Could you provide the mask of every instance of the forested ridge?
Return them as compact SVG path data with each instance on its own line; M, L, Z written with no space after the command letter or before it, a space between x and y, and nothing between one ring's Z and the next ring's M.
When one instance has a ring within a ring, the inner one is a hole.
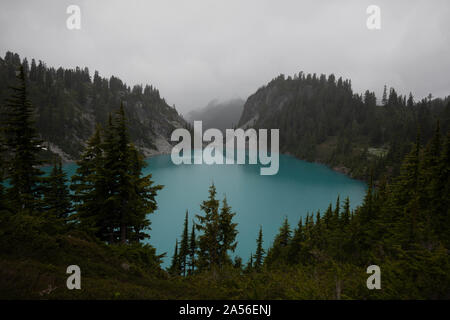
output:
M98 124L81 153L76 174L72 177L66 177L59 158L55 157L52 173L45 177L40 169L43 147L35 123L35 110L28 89L27 74L21 66L13 88L9 90L1 132L1 175L0 192L0 298L88 298L125 299L133 298L176 299L200 298L207 299L450 299L450 214L449 210L450 188L449 174L450 135L437 118L429 135L416 126L413 140L397 171L382 177L374 188L375 165L370 170L369 186L363 204L354 210L350 209L349 200L339 198L324 212L310 212L305 219L289 222L285 218L275 239L264 239L264 225L255 237L255 252L249 257L231 257L236 247L237 226L233 218L240 213L230 207L226 198L218 199L215 185L210 186L208 196L194 215L186 212L179 240L174 238L175 250L170 268L166 271L161 268L161 255L151 246L140 241L151 236L151 215L157 208L157 195L162 186L153 181L151 175L142 176L143 157L130 138L126 107L119 102L103 124ZM66 267L75 263L82 269L82 290L66 290ZM374 263L381 268L381 290L368 290L366 268Z
M8 98L9 87L15 83L16 72L21 65L27 78L28 94L35 107L37 132L48 152L47 158L54 154L59 154L66 160L78 160L88 138L93 134L97 123L106 124L108 120L108 114L114 111L121 102L125 105L129 124L130 137L137 147L147 155L162 152L168 152L170 134L176 128L186 126L186 123L173 106L169 106L160 95L159 90L151 85L135 85L131 87L117 77L103 78L96 70L92 76L89 69L78 67L71 69L49 67L42 61L21 59L19 55L8 51L3 59L0 58L0 106Z
M443 132L447 132L450 127L450 98L434 98L430 95L422 99L414 97L412 93L405 95L399 94L395 89L384 86L383 95L377 98L374 92L367 90L363 95L353 92L351 81L330 75L307 74L300 72L293 77L280 75L258 90L247 99L242 116L239 122L239 127L276 128L280 129L280 152L287 153L308 161L315 161L326 164L353 177L368 181L372 172L377 183L384 175L398 175L401 161L409 150L410 144L414 142L419 127L422 141L428 141L433 135L435 124L438 119Z

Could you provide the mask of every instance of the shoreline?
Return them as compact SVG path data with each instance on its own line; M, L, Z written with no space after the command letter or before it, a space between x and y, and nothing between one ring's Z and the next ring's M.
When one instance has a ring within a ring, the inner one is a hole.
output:
M310 161L295 156L289 152L284 152L280 155L286 155L291 156L299 160L308 162L309 163L314 163L326 166L329 169L333 171L344 175L352 179L361 181L367 183L367 181L363 179L355 177L350 174L351 168L342 165L338 165L332 166L318 160ZM144 159L151 158L162 155L167 155L171 153L169 150L164 150L160 151L152 149L147 149L143 151ZM67 159L61 160L63 165L76 163L79 160ZM50 163L45 163L42 167L47 167L53 165Z

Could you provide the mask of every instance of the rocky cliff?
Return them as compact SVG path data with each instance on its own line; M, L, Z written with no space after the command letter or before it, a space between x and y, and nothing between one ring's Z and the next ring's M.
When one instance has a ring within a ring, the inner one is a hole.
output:
M186 127L186 122L173 107L169 106L164 99L160 97L159 91L151 85L142 86L138 85L130 87L118 78L113 76L108 79L101 77L96 71L92 77L87 68L80 68L70 69L47 67L44 62L25 59L21 60L18 54L7 52L5 58L0 60L0 108L3 108L10 93L9 86L14 86L16 82L15 75L20 65L24 67L28 80L29 99L36 109L36 125L46 148L52 153L59 154L64 161L76 160L82 152L85 142L93 132L96 125L106 123L110 114L119 108L120 104L124 104L131 138L137 147L147 156L170 152L170 134L175 128Z

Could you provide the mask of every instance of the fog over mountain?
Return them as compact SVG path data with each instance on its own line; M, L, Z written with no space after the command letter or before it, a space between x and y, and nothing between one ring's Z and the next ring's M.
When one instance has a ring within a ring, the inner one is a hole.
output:
M247 99L262 84L282 73L291 76L297 72L333 74L353 80L355 92L362 93L367 89L373 91L380 97L385 84L404 95L411 91L417 100L431 93L437 97L445 97L450 87L450 79L447 72L450 68L450 18L449 0L420 1L390 0L311 1L295 0L272 1L268 0L190 1L181 0L125 1L96 0L58 1L52 0L30 1L2 1L0 13L0 57L8 50L16 52L21 56L46 61L50 66L69 68L86 66L108 78L113 74L129 84L151 83L158 88L169 105L175 104L178 111L184 114L216 98L223 100L237 96ZM66 29L67 6L77 4L81 10L81 30ZM381 30L370 30L366 27L367 7L374 4L381 8Z
M208 103L208 105L203 108L194 110L190 112L186 115L186 120L190 122L197 120L202 120L204 129L211 128L215 128L219 129L223 131L226 129L235 127L238 123L242 113L245 101L240 98L235 98L228 100L224 101L220 101L216 99Z

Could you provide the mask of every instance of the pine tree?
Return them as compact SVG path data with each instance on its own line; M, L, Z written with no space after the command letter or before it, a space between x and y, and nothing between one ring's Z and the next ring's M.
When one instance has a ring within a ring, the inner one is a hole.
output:
M265 251L262 246L263 240L262 226L260 226L260 227L257 240L257 246L255 255L255 259L254 266L257 271L260 271L262 267L263 263L263 259L265 252Z
M4 131L8 153L12 155L6 164L7 170L7 177L11 186L7 191L7 197L12 204L14 209L31 213L35 213L41 210L41 204L42 188L39 186L42 180L41 175L44 173L38 168L43 163L38 159L38 155L41 150L42 141L38 139L33 119L34 115L34 109L28 98L27 82L22 65L17 75L18 83L17 87L12 87L13 92L11 97L7 100L6 109L6 119L4 125Z
M289 250L289 246L291 239L291 231L289 223L286 216L282 225L279 230L279 232L276 236L274 240L273 246L268 250L267 256L265 261L269 267L279 263L286 263L287 261Z
M137 242L150 236L145 232L150 230L150 221L147 216L155 211L157 207L156 198L157 192L163 187L159 185L153 185L150 174L146 176L141 176L142 169L146 166L142 156L131 143L129 139L123 104L113 119L110 115L107 127L102 133L99 127L89 141L87 147L78 163L77 174L72 178L74 194L73 198L76 205L77 216L81 222L81 229L93 233L102 240L112 243Z
M350 209L350 202L349 197L346 197L343 208L342 219L341 218L342 223L342 227L344 227L348 225L350 221L351 214Z
M70 187L73 192L72 199L74 203L74 208L76 212L72 217L80 222L80 228L86 232L95 235L100 239L105 241L114 242L114 227L111 220L108 220L109 216L103 205L108 195L108 189L103 170L104 160L103 152L101 147L102 143L101 134L101 127L97 126L95 132L88 141L85 149L77 163L76 173L72 176L71 181L72 182Z
M412 108L414 105L414 99L412 93L410 92L408 97L407 104L406 104L408 108Z
M445 201L442 197L442 191L446 189L441 178L445 172L445 168L442 167L441 162L442 145L439 120L436 124L435 134L424 150L423 155L422 174L419 176L421 189L420 193L421 203L421 207L423 208L427 241L431 241L436 236L440 237L441 223L444 221L440 221L441 213L445 212L448 208L444 206Z
M328 228L328 230L332 228L333 216L333 212L331 203L330 203L325 213L324 218L324 223L327 230Z
M196 264L196 263L197 241L195 231L195 224L193 220L191 234L189 244L189 254L190 260L189 258L190 266L190 270L191 274L194 272Z
M3 182L4 182L5 169L4 154L5 151L4 142L1 135L0 136L0 226L6 220L5 218L8 212L8 207L5 195Z
M387 105L388 102L387 97L387 88L385 84L384 86L382 98L382 105Z
M255 269L253 268L254 266L253 257L253 253L251 253L248 261L244 271L247 273L251 272Z
M429 183L429 200L430 202L429 207L433 229L434 229L438 237L444 244L446 248L450 248L450 133L448 133L443 143L439 157L438 162L432 172L431 180ZM438 144L435 137L435 140L434 144Z
M291 238L291 231L289 223L287 217L285 217L282 227L281 226L280 231L275 240L275 242L279 243L281 247L287 247Z
M123 106L122 104L114 122L110 114L107 127L105 130L104 140L102 148L104 152L104 172L108 187L108 196L105 201L104 205L110 216L113 223L113 228L120 230L118 235L120 243L125 243L130 236L131 216L130 206L135 191L131 171L132 166L129 145L130 143L126 127Z
M289 247L289 262L293 264L296 264L300 262L300 256L302 251L303 243L305 240L305 236L304 234L302 218L300 218L297 228L296 228ZM309 214L308 212L308 216L309 218Z
M169 269L169 273L175 276L179 276L181 273L181 268L180 257L178 251L178 240L176 240L176 243L173 256L172 255L172 260L171 265Z
M187 261L187 257L189 253L189 247L188 220L188 211L186 211L186 213L184 223L183 231L180 244L179 256L181 267L181 269L184 277L186 274L188 267Z
M55 162L50 175L44 179L44 200L43 198L45 216L50 220L55 221L55 226L62 227L64 226L69 215L72 211L72 206L71 199L67 183L66 173L62 169L61 159Z
M146 167L146 163L143 157L132 144L129 145L132 161L132 184L134 187L134 192L132 195L130 203L131 223L131 228L128 241L136 242L150 237L150 235L145 232L151 230L151 222L148 217L149 214L153 214L157 208L156 195L163 187L163 185L156 185L152 179L152 173L145 176L141 176L142 170Z
M214 184L212 184L209 189L209 196L208 200L202 202L201 209L204 213L204 215L195 215L199 222L196 225L196 230L203 232L199 235L198 242L198 246L199 250L198 255L199 259L198 266L201 270L205 268L210 269L220 265L220 241L221 239L219 215L219 201L215 199L216 191Z
M219 217L220 238L219 249L219 255L220 259L219 262L219 266L223 266L227 264L231 264L231 260L228 255L228 251L234 252L238 243L235 240L238 232L236 228L237 224L232 222L233 217L237 214L231 211L231 207L228 205L226 197L222 200L222 206Z
M338 230L340 219L340 196L338 195L336 202L335 211L334 209L333 215L331 219L331 228L335 231L337 228Z
M421 210L420 206L422 191L422 186L418 185L421 179L420 154L420 135L417 133L417 139L410 153L406 156L401 168L400 176L396 179L395 186L395 198L393 198L391 210L395 214L396 232L403 244L417 242L423 226L421 223Z

